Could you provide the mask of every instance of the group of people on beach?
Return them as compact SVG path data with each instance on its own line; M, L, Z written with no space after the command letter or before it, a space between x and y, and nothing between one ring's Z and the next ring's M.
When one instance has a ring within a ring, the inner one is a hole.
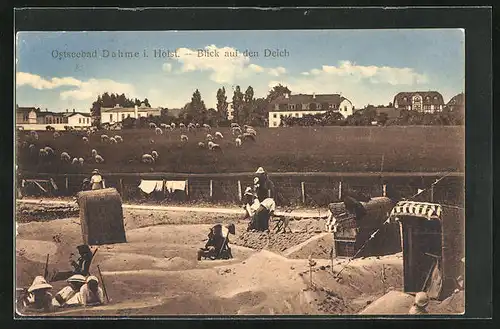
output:
M36 276L30 286L19 299L19 305L23 311L50 312L57 310L59 308L79 306L94 306L104 304L104 295L99 279L95 276L90 274L90 265L93 255L89 245L79 245L77 248L79 252L80 256L77 261L71 260L73 270L69 271L55 271L49 279L46 271L46 276ZM53 296L52 291L53 287L49 282L61 281L66 280L67 284Z

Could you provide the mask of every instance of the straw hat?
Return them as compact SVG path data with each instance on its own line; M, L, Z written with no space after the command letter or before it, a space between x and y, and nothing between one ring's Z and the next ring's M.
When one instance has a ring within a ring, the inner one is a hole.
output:
M67 279L67 282L72 282L85 283L86 281L86 280L85 276L78 274L76 274Z
M265 173L264 169L262 168L264 167L259 167L255 173L260 174Z
M99 283L99 281L97 277L92 275L90 276L86 279L87 284L88 283L91 281L96 281L94 282Z
M99 174L99 173L98 169L94 169L92 172L92 174Z
M52 287L45 279L43 276L36 276L32 284L28 289L28 292L32 293L31 292L42 289L51 289Z
M423 307L427 306L429 302L429 298L426 292L420 292L416 294L415 299L415 304L418 306Z

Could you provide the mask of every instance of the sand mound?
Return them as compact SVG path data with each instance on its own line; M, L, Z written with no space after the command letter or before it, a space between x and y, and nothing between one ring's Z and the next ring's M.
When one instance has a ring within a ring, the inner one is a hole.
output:
M373 302L358 314L371 315L384 315L407 314L413 303L414 297L408 294L402 292L396 291L391 291L386 294Z
M25 258L31 261L35 262L46 263L47 254L52 255L56 253L58 247L56 243L54 242L36 240L32 240L16 239L16 256L20 256Z
M313 233L281 233L249 232L245 232L235 237L232 241L234 244L258 250L264 249L276 252L282 252L289 248L305 241L315 234Z
M16 211L16 221L22 223L28 222L49 221L47 220L61 219L79 216L79 208L77 204L68 202L68 205L47 205L25 204L17 204Z
M308 258L310 254L315 259L330 259L330 254L333 242L331 233L321 233L314 236L303 242L284 251L283 255L289 258L299 259L303 259Z

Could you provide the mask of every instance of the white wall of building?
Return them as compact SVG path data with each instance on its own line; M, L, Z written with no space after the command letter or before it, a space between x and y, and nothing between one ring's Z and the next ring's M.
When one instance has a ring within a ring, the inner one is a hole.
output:
M288 116L297 117L297 118L301 118L305 115L313 115L318 114L325 113L328 111L272 111L274 112L269 112L268 117L269 127L279 127L281 122L281 118Z
M138 110L136 115L135 111L111 112L101 112L101 123L109 123L111 124L123 121L123 120L129 116L136 119L139 117L145 117L149 116L147 110L141 111L143 110Z
M91 126L92 122L91 118L90 117L79 114L74 114L76 115L69 116L68 119L68 123L67 125L74 127L78 126L81 127L87 127Z
M351 102L349 100L345 99L340 103L339 107L339 111L338 112L343 115L344 118L346 118L351 115L353 114L353 106Z

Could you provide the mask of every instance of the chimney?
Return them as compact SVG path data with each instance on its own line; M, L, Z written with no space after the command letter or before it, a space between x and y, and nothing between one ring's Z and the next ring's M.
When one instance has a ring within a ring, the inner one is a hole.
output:
M119 108L121 106L119 104L115 104L115 108Z
M315 99L316 97L315 92L312 93L312 98Z
M289 98L289 94L287 93L284 94L284 95L287 100Z
M66 113L70 112L68 111L70 110L66 109Z
M73 109L73 113L77 112L75 111L77 110Z
M135 105L134 110L134 116L137 120L138 116L138 107L139 106Z

